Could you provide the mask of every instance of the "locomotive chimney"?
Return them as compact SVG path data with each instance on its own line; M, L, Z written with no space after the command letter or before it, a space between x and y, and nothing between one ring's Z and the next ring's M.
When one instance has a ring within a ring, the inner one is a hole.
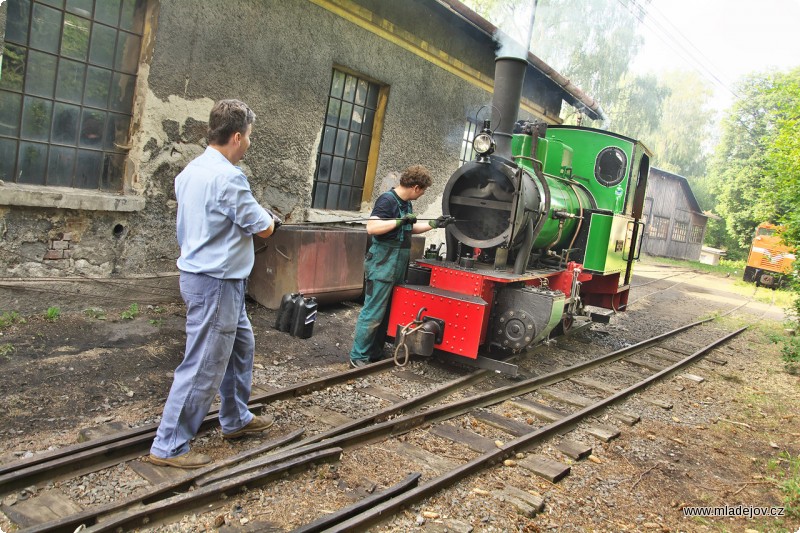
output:
M518 117L519 107L527 60L517 57L498 57L496 60L493 97L492 126L495 130L494 135L496 146L496 154L512 161L511 143L513 129Z

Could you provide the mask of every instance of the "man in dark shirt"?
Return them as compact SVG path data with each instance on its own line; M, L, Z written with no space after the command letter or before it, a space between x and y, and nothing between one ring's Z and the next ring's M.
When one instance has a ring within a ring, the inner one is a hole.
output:
M400 177L398 186L380 196L374 206L367 224L367 232L373 239L365 261L365 300L356 325L354 343L350 356L351 367L361 367L382 358L386 332L382 325L394 285L403 281L410 257L411 235L425 232L438 227L444 227L453 220L448 216L425 222L417 222L411 202L421 197L433 181L427 168L421 165L413 165L404 170Z

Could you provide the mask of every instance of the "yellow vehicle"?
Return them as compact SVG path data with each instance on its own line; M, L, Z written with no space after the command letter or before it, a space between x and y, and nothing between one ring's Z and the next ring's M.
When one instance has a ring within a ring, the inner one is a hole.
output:
M748 282L754 282L758 286L763 286L774 288L781 286L786 275L790 273L796 258L794 249L782 243L780 235L784 227L762 222L756 229L754 240L751 246L743 279Z

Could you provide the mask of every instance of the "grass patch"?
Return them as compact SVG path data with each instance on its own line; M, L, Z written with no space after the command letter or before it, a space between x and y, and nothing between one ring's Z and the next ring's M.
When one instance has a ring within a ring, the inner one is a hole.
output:
M785 451L780 453L776 459L771 459L767 462L766 469L770 475L769 479L775 483L782 496L782 503L785 508L787 517L792 518L800 518L800 455L794 456Z
M44 315L44 319L51 321L55 321L59 319L61 315L60 307L53 306L48 308Z
M91 307L93 308L88 308L83 311L87 317L99 320L106 320L106 313L103 309L99 308Z
M122 319L131 320L138 316L139 312L139 307L137 303L132 303L126 311L123 311L120 315Z
M8 327L15 324L22 324L26 322L25 318L24 318L15 311L9 312L3 312L0 316L0 329Z
M0 344L0 357L7 359L9 359L15 351L15 347L10 343Z

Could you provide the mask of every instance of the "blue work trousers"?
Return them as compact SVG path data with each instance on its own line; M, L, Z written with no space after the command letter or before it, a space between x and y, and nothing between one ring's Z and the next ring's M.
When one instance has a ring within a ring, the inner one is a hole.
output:
M206 275L180 272L180 290L187 307L186 324L186 347L183 361L175 370L174 379L151 450L152 455L163 458L178 456L188 452L190 440L195 437L203 420L207 415L218 390L221 398L219 416L222 433L230 433L238 430L254 419L247 406L251 391L253 362L255 343L251 325L245 310L245 280L217 279Z
M364 304L358 317L354 335L354 343L350 355L351 360L375 361L382 358L388 320L388 308L394 286L404 280L410 256L410 248L403 247L399 241L380 241L375 239L369 249L365 262L366 283Z

